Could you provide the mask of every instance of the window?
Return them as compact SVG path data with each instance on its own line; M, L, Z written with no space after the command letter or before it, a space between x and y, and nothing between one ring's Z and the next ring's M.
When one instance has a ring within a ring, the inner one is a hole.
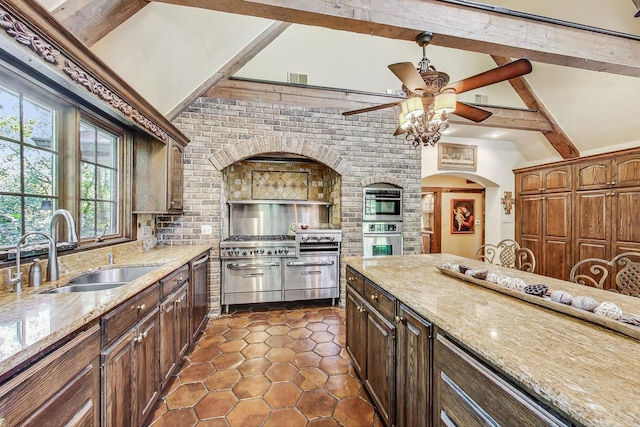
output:
M106 238L130 238L132 220L131 207L125 202L131 198L130 164L124 162L131 157L131 136L117 123L94 114L60 94L53 92L31 77L18 74L0 64L0 262L13 260L12 250L22 235L33 232L49 233L51 215L56 209L63 208L71 212L82 244ZM37 235L27 238L27 244L44 243L45 237ZM31 247L28 252L40 254L47 251L43 244L42 249ZM66 234L55 236L59 242L65 240ZM63 233L62 220L56 229L58 233Z
M108 131L83 120L80 125L81 170L80 189L80 238L94 237L99 238L109 235L117 234L119 230L118 223L119 176L118 155L119 138Z
M56 135L56 107L24 93L20 90L15 90L0 83L0 166L0 232L0 247L15 245L21 235L33 231L47 232L52 207L57 205L57 191L58 145Z

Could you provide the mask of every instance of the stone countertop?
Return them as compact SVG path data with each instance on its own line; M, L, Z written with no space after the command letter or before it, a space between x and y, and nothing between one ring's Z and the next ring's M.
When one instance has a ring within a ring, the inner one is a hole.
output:
M98 318L105 313L182 266L194 258L208 251L211 246L203 245L157 247L150 250L139 250L115 256L115 265L106 265L106 256L102 258L105 265L95 264L95 257L84 255L85 268L69 272L60 276L60 280L46 283L37 289L26 287L24 291L18 294L6 291L0 292L0 377L4 376L13 369L66 336ZM88 271L125 266L141 266L157 264L158 268L123 286L109 290L71 293L41 293L50 289L64 285L67 281Z
M575 296L591 296L599 302L610 301L618 305L624 313L640 315L640 298L630 297L529 273L517 271L447 254L432 254L367 258L357 257L344 258L347 264L387 291L449 335L463 344L494 367L521 384L523 388L580 424L601 427L640 426L640 342L636 340L592 323L559 313L441 273L435 266L448 262L461 264L474 268L484 268L502 275L521 278L530 284L540 283L548 285L551 290L564 290Z

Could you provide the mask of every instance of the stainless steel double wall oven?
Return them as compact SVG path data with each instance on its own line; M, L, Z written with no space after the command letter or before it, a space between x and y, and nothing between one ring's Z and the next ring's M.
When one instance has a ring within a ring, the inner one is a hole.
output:
M363 256L401 255L403 251L402 222L403 211L402 204L403 193L402 189L388 184L378 184L363 188Z
M227 306L236 304L328 298L334 299L339 296L339 261L341 230L328 224L330 205L322 202L252 201L229 202L229 236L219 244L222 263L222 304Z

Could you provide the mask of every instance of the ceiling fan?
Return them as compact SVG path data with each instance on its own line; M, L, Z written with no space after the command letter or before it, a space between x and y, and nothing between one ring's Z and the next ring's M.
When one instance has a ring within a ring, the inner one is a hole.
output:
M416 43L423 48L423 57L416 68L411 62L405 62L388 65L388 67L403 83L402 89L408 100L412 98L421 98L422 104L425 111L430 108L436 109L440 95L453 94L453 100L456 104L451 104L447 112L476 122L480 122L488 118L492 113L483 109L455 100L455 95L527 74L532 71L531 63L526 59L520 59L487 71L450 84L448 74L435 70L426 56L426 47L432 39L433 35L429 32L422 32L416 38ZM346 116L363 113L387 108L406 103L406 101L400 101L341 113ZM406 129L400 126L394 135L405 133ZM450 96L448 102L452 102L452 98Z

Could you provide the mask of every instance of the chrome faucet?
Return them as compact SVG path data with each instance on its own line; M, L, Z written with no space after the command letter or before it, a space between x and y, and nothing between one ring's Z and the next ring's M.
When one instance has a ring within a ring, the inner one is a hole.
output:
M26 238L30 236L39 235L45 237L49 242L48 259L47 276L49 281L57 279L57 250L55 242L53 238L44 233L38 232L30 232L21 236L16 245L16 274L13 276L9 270L9 284L14 286L14 292L21 292L23 289L23 275L20 270L21 264L21 247L26 242ZM56 264L55 272L56 278L52 280L49 272L49 268L52 264Z
M49 252L49 261L47 265L47 277L49 281L59 280L59 271L57 255L56 229L57 221L60 217L64 218L67 226L67 242L71 244L74 243L78 243L78 239L73 218L68 210L64 209L58 209L53 213L50 224L50 234L53 242L54 254L54 259L51 258L51 249Z

